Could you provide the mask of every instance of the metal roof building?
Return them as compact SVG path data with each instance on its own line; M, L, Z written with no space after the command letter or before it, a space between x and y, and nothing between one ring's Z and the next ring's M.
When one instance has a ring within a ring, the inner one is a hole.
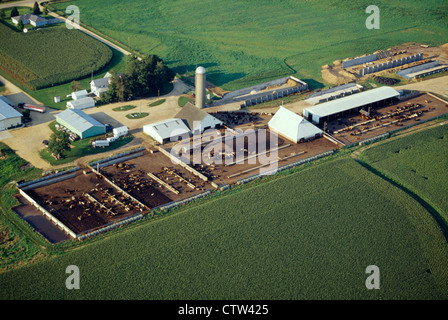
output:
M77 109L82 110L82 109L91 108L95 106L95 102L93 98L89 97L85 97L77 100L74 100L67 102L67 108L73 109Z
M365 106L377 106L400 96L399 92L390 87L384 86L338 99L323 103L304 109L303 112L305 118L317 124L321 124L325 121L329 121L331 118L341 116L354 110L358 111Z
M223 122L214 117L202 109L200 109L192 104L189 101L175 117L183 120L189 128L192 134L197 133L201 133L208 129L216 128L223 124Z
M56 116L56 121L60 124L64 126L77 135L82 139L106 133L106 128L104 124L102 124L89 115L85 114L83 111L75 109L67 109L57 115Z
M162 144L172 141L176 141L181 139L183 137L190 136L190 130L187 126L181 119L177 118L170 119L150 124L143 126L143 131L154 139L158 142Z
M323 131L299 115L287 109L282 106L280 106L279 110L275 114L271 120L268 123L269 128L281 136L286 138L296 143L313 139L322 136Z
M2 100L0 100L0 131L6 130L10 128L20 126L22 123L22 114L17 111L5 102Z

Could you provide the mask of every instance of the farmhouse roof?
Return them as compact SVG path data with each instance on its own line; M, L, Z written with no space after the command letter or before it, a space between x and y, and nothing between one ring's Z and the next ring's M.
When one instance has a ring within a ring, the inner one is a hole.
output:
M95 79L91 81L91 85L93 84L94 86L98 88L103 87L107 87L109 85L110 79L109 77L105 77L103 78Z
M15 16L10 19L12 19L16 21L22 20L24 23L28 21L40 22L45 21L46 21L46 19L38 15L37 15L29 13L28 14L18 15L20 16Z
M38 22L42 22L47 20L46 19L38 15L36 15L32 14L29 18L30 21Z
M20 117L23 115L21 114L2 100L0 100L0 120L8 119L13 118Z
M323 117L334 114L349 110L382 100L390 98L397 97L401 94L391 87L384 86L377 88L373 89L338 99L323 103L304 109L311 113L320 117Z
M57 115L56 118L62 120L71 125L77 129L81 132L85 131L93 127L106 127L95 119L89 115L80 110L76 109L66 109Z
M317 134L322 134L323 131L299 115L289 110L282 106L281 105L279 109L275 114L273 118L268 122L268 126L272 129L278 132L279 134L297 142L301 140L313 137Z

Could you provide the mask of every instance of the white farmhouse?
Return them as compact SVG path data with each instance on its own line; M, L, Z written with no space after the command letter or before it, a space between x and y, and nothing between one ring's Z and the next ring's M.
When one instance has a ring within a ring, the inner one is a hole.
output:
M110 81L110 75L108 72L105 76L105 77L93 80L90 83L91 93L95 94L97 97L101 97L102 94L106 92L107 92Z

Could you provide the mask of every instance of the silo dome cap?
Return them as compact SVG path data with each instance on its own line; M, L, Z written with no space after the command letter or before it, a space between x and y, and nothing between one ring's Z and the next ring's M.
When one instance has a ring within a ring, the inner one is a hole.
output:
M199 74L205 74L206 72L205 68L201 66L199 66L198 68L197 66L196 73Z

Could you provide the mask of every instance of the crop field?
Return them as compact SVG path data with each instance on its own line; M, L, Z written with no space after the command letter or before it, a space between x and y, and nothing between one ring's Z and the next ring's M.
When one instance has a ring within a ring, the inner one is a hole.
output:
M80 250L74 250L37 264L0 274L0 296L4 299L239 299L446 299L448 295L446 266L448 262L447 244L436 224L422 207L408 195L367 170L352 159L343 158L338 160L322 163L298 172L286 172L265 183L254 184L236 193L230 190L209 201L179 211L161 220L140 224L126 231L86 245ZM366 290L366 267L372 264L377 265L381 271L381 290ZM64 285L67 276L64 271L71 264L80 268L81 290L67 290Z
M0 62L2 69L29 88L34 90L61 84L90 75L106 66L112 60L112 52L109 47L77 30L69 30L64 25L50 27L37 31L30 31L26 33L18 33L0 22Z
M440 126L420 132L370 148L363 153L363 159L373 167L404 186L421 197L435 208L448 226L448 200L447 196L448 184L448 126L444 121Z
M322 86L321 66L346 57L353 57L407 42L418 42L435 45L448 42L447 5L437 0L418 1L406 0L392 3L384 0L374 2L380 9L380 30L370 30L366 28L366 8L373 3L367 0L350 2L340 0L318 1L293 0L275 1L241 1L237 0L223 1L210 0L193 2L188 0L152 1L138 0L134 1L106 0L93 1L79 0L53 4L57 9L64 10L70 3L79 7L82 22L144 54L158 54L170 68L181 74L193 74L197 64L207 68L207 80L227 90L233 90L283 76L293 74L306 81L314 88Z

